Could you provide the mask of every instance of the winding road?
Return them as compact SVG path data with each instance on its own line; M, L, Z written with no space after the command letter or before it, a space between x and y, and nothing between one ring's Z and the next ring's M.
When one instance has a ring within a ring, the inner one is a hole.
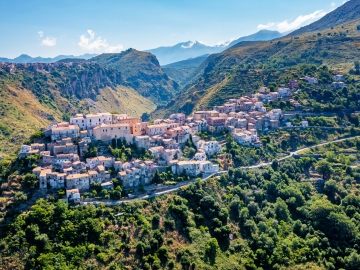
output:
M105 200L98 201L94 200L94 201L81 202L80 205L87 204L91 204L98 205L102 203L107 206L113 206L120 205L125 202L136 200L141 200L148 199L174 192L185 186L189 186L190 184L195 182L195 180L191 180L193 181L182 182L166 190L153 193L154 194L148 195L148 194L135 197L136 198L122 199L117 201ZM277 159L278 162L283 161L297 154L302 151L317 147L326 145L356 138L360 138L360 134L359 136L354 136L322 143L315 145L296 150L297 151L290 152L290 154L284 157ZM272 165L272 162L268 162L266 163L261 163L256 165L240 167L244 169L253 169ZM212 177L221 175L229 171L220 171L207 176L201 180L206 180Z

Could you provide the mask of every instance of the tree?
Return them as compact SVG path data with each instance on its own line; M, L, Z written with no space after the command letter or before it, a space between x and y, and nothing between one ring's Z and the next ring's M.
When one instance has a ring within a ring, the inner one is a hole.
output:
M329 199L333 200L337 192L338 193L339 193L340 187L335 180L330 180L326 182L324 186L324 192L329 198Z
M152 183L159 184L157 183L161 183L161 178L159 173L157 169L153 178Z
M354 64L356 74L359 74L360 72L360 62L359 61L355 61Z
M322 174L324 179L326 179L330 178L331 174L332 174L333 170L330 163L327 160L323 159L316 163L315 168L316 169L318 173Z
M14 200L17 202L18 202L26 201L27 200L27 196L24 192L18 191L19 192L15 192L14 196Z
M31 134L30 139L31 143L32 142L36 139L40 139L44 137L44 132L40 130L39 130L35 131L35 132Z
M355 251L353 251L349 256L345 257L346 270L347 269L352 270L360 269L360 255ZM359 28L358 30L360 30Z
M287 205L284 200L280 199L282 198L277 198L277 200L275 206L275 211L277 218L281 220L288 221L290 217L290 213Z
M279 166L279 164L278 160L275 159L272 163L271 167L272 167L274 171L277 171Z
M23 177L22 178L22 184L24 188L32 189L37 185L38 181L35 174L28 173Z
M208 257L210 261L215 262L216 255L219 248L218 242L216 238L211 238L207 241L205 249L206 254Z

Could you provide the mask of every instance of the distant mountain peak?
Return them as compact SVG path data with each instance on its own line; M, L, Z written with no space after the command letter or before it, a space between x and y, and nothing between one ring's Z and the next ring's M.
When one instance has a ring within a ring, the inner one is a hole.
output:
M219 44L211 46L204 43L200 41L189 41L176 44L177 45L160 47L146 51L154 54L157 58L161 65L165 65L176 62L192 58L195 58L206 54L210 54L219 53L232 46L242 41L265 41L275 39L283 36L284 35L277 31L265 30L260 30L260 31L252 35L219 43Z

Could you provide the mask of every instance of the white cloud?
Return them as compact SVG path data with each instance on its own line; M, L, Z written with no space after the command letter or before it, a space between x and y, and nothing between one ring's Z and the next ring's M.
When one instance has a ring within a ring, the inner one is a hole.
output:
M221 41L219 42L215 45L212 47L227 47L231 42L235 40L236 39L231 39L227 41Z
M39 37L42 38L44 34L44 32L40 30L38 33Z
M260 24L258 25L258 29L262 29L277 30L280 32L286 32L292 30L294 30L302 26L306 25L319 19L329 13L323 10L318 10L308 15L301 15L297 17L294 21L290 22L286 20L282 22L270 22L266 24Z
M188 49L193 47L194 44L195 46L196 41L190 41L186 43L182 45L181 44L181 48Z
M87 30L88 36L84 35L80 35L80 40L78 44L83 50L89 51L93 51L104 50L109 53L114 53L119 52L123 50L123 46L120 44L116 46L111 46L107 43L106 39L102 39L102 37L99 37L95 38L95 32L91 30Z
M123 46L120 44L116 46L109 46L105 51L108 53L118 53L122 51L123 50Z
M48 37L46 37L46 38L42 40L41 45L44 46L55 46L56 44L56 38Z
M336 3L334 1L331 3L331 7L335 7Z

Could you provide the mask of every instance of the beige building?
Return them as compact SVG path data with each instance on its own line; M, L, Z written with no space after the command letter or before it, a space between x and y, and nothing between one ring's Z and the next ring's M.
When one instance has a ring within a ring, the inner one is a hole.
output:
M132 139L133 137L131 133L130 125L128 124L116 124L104 125L103 123L103 125L95 127L93 130L94 136L94 140L106 141L110 141L113 139L125 139L128 143L132 143Z
M160 124L156 125L150 125L146 127L146 134L150 136L159 135L164 135L166 133L167 129L167 124Z
M72 174L67 176L66 179L66 188L69 189L77 188L80 190L85 190L90 188L89 176L86 172L86 174Z

